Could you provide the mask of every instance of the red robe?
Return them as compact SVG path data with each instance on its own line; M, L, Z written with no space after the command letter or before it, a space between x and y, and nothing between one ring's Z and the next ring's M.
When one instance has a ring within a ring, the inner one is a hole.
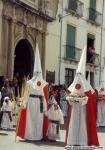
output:
M17 124L17 136L22 137L20 138L24 138L26 125L26 118L27 108L22 108L20 112L20 116ZM44 116L43 125L43 139L45 139L46 141L47 137L48 123L48 117L46 116ZM48 107L48 86L47 83L43 90L44 92L45 97L47 104L47 109Z
M99 146L98 136L97 135L96 120L96 102L94 94L91 93L91 91L87 91L89 92L85 92L85 94L88 98L88 101L86 107L86 114L87 130L88 142L88 146L95 145L95 146ZM70 119L71 111L71 107L68 103L67 121L66 130L66 145L67 143L68 134L69 128Z

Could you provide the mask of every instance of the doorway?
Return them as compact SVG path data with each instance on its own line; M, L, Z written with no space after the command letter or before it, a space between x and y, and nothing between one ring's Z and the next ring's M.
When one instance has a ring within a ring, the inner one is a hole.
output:
M29 40L23 39L19 41L16 46L15 50L15 54L14 67L14 77L18 72L19 76L23 77L24 76L28 76L28 74L31 78L33 74L34 58L34 54L31 44L27 41Z

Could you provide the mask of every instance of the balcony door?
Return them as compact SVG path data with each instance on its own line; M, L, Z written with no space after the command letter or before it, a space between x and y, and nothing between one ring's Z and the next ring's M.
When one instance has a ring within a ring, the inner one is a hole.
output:
M90 8L95 9L96 9L96 0L90 0Z
M67 40L66 44L67 42L66 46L67 44L66 51L66 58L70 58L74 59L75 57L75 36L76 28L74 26L68 25L67 26Z
M68 8L74 11L76 11L77 7L77 0L69 0L69 4Z
M93 20L94 21L95 21L96 15L96 10L95 12L96 8L96 0L90 0L90 8L89 19Z

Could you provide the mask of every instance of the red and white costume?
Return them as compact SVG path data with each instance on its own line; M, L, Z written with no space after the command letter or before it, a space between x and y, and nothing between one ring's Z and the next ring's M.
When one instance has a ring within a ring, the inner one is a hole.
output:
M86 54L86 48L84 48L79 64L76 75L73 82L69 87L68 90L69 90L71 94L67 97L68 104L67 121L66 140L66 145L83 145L88 146L93 145L98 146L99 144L97 135L96 122L96 103L94 95L94 92L92 88L88 82L85 78L85 72Z
M24 103L27 106L21 110L20 116L18 121L19 125L17 126L18 130L17 135L18 136L25 139L30 140L35 140L35 141L43 139L44 138L45 140L47 136L48 124L47 110L48 104L48 84L43 80L42 75L41 63L40 60L38 46L36 48L35 60L34 71L34 77L30 80L27 83L27 85L24 100L25 98Z
M12 115L12 104L9 98L10 97L6 97L4 98L3 107L2 105L1 110L3 113L1 124L1 128L6 129L12 129L13 128Z
M97 106L97 126L105 126L105 69L104 67L103 76L103 80L98 90Z
M49 121L48 130L48 139L53 140L54 140L60 139L60 124L64 124L63 112L62 111L56 101L53 95L52 97L51 95L50 102L49 104L51 105L49 109L48 110L48 117Z

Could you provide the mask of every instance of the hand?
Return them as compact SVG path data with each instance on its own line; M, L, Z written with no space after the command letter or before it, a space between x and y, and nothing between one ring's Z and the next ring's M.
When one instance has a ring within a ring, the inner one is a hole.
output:
M43 112L46 117L48 116L47 111L45 111Z

